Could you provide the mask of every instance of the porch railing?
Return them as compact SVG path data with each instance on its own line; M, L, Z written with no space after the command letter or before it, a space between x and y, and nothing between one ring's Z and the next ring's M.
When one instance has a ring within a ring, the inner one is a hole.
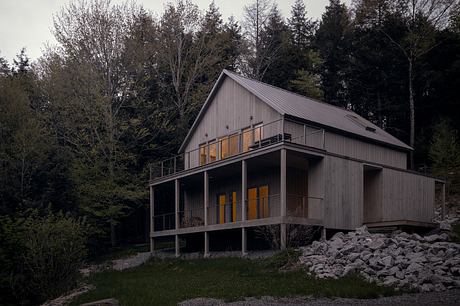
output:
M290 142L320 149L324 149L325 145L325 130L301 123L283 119L279 119L272 122L254 126L253 128L238 131L230 132L226 135L221 136L203 146L166 159L150 164L150 180L174 174L181 171L194 168L213 163L217 161L258 149L280 142Z
M323 214L322 198L309 196L305 195L287 194L286 199L286 216L322 220ZM264 197L260 197L246 200L246 220L252 220L268 218L280 216L280 194L274 194ZM208 209L208 225L230 223L242 221L242 208L241 201L234 202L227 202L224 204L216 204L216 202L211 203ZM204 206L190 209L182 210L178 212L179 222L179 228L204 226ZM175 213L168 213L154 216L154 231L170 230L175 229Z

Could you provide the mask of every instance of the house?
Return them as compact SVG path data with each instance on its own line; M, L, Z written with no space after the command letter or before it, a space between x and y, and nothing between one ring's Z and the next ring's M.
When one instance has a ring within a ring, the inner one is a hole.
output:
M281 249L286 247L286 229L289 224L319 226L325 231L352 230L365 224L369 227L407 226L430 227L434 215L435 183L444 183L432 177L407 170L407 157L412 148L354 112L324 103L224 70L218 79L181 146L178 155L161 162L151 169L150 189L151 225L151 249L154 250L154 241L163 237L175 237L176 255L180 252L180 240L192 234L202 237L204 254L209 255L210 234L225 231L237 231L242 253L248 250L247 233L251 228L268 225L279 226Z

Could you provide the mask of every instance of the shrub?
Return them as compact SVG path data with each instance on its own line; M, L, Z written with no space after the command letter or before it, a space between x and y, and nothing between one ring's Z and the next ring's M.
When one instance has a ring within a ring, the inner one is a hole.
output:
M5 280L7 280L13 296L9 297L22 304L33 302L40 302L57 296L74 287L78 278L80 268L86 255L86 232L84 223L62 214L50 215L39 217L33 213L25 218L11 219L2 224L2 237L8 242L7 247L2 251L7 270L2 273L2 288L4 292Z

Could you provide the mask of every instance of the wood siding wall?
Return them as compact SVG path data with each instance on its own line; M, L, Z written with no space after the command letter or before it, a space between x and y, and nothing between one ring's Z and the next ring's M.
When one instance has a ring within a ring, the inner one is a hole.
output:
M233 80L227 77L214 97L203 117L196 128L190 140L185 149L187 151L198 149L200 144L210 141L222 136L230 135L243 129L262 122L267 123L275 121L281 118L281 115ZM281 125L279 122L278 125L274 124L270 127L264 127L264 138L269 134L274 134L274 130L281 131ZM199 166L199 155L197 151L196 153L190 155L190 167Z
M383 186L382 221L404 220L426 222L431 222L434 216L435 190L435 179L420 175L384 168L382 171Z
M324 206L325 204L324 221L326 227L340 229L353 229L362 225L363 213L363 167L362 163L331 156L326 156L322 163L325 163L325 193Z

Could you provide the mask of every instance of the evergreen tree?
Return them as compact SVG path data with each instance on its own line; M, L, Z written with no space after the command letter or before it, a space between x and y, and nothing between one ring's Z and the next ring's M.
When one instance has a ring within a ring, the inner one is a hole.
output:
M351 20L346 6L338 0L331 0L322 16L320 24L315 36L315 43L323 60L321 68L322 90L323 88L325 101L332 104L344 107L348 107L350 102L348 98L347 85L349 74L351 46Z

